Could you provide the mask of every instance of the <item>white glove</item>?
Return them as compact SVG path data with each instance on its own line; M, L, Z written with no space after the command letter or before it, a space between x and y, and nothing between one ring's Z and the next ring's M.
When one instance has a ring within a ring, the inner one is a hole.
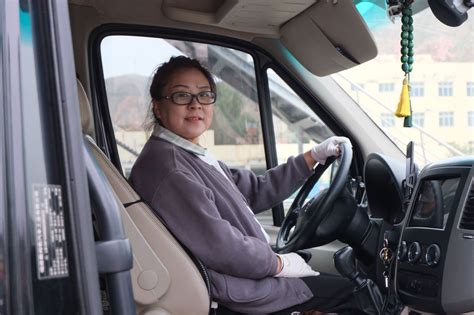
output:
M281 260L282 266L281 271L274 276L277 277L296 278L312 276L318 276L320 273L312 270L311 268L305 261L302 257L295 253L290 253L286 254L280 254L278 255Z
M333 156L340 156L341 150L338 144L344 143L348 143L352 146L350 141L348 138L344 137L332 136L321 143L313 147L310 152L313 159L320 164L325 165L327 158Z

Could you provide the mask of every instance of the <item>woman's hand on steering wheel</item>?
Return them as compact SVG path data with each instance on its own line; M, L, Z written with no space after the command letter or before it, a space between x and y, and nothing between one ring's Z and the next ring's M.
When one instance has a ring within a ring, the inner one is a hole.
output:
M316 157L325 164L319 163L312 174L307 180L300 190L286 215L277 237L276 248L276 252L281 253L288 253L301 249L311 247L307 245L323 244L335 239L337 234L337 227L328 227L326 224L321 227L321 223L325 221L331 212L334 204L336 200L345 188L352 159L352 146L348 138L342 137L331 137L314 148ZM326 169L334 162L335 158L328 158L336 155L339 147L341 153L339 166L335 175L328 189L317 195L308 202L304 203L307 196L318 181ZM319 237L319 241L314 239Z
M352 145L349 139L345 137L332 136L321 143L316 145L312 148L310 152L313 159L320 164L325 165L327 159L332 156L340 156L341 152L340 144L345 143L349 144L352 148Z

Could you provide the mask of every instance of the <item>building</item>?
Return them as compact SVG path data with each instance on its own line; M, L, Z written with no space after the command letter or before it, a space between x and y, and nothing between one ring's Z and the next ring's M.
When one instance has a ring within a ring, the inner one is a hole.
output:
M416 145L419 149L418 154L420 164L458 154L474 154L474 62L441 62L433 60L430 55L420 55L416 57L413 70L410 76L410 91L413 113L413 123L415 128L403 128L403 120L394 116L394 112L397 106L402 88L403 74L400 68L399 56L393 55L383 55L372 61L334 76L338 82L391 137L395 141L403 147L410 139L414 140Z

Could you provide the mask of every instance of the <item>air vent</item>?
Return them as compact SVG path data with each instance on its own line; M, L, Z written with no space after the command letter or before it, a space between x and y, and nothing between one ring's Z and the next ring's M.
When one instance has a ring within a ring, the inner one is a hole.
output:
M466 201L461 220L459 227L463 229L474 230L474 182L471 182L470 192L469 193Z

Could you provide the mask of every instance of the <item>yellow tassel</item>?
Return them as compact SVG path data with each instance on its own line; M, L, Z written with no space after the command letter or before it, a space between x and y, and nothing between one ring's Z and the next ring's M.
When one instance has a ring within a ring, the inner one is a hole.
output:
M403 85L399 103L396 111L395 114L398 117L406 117L410 116L411 112L410 108L409 89L408 81L406 77L405 77L403 81Z

